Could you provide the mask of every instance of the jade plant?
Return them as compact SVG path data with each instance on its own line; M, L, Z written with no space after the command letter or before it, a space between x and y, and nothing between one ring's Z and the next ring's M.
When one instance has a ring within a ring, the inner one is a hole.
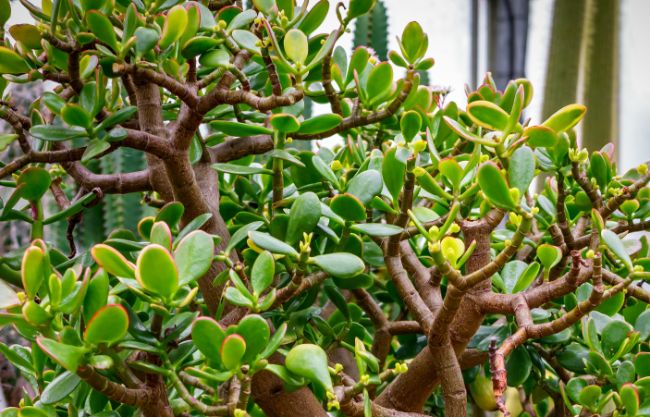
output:
M419 73L432 67L427 36L418 22L408 23L398 38L399 48L382 61L363 45L348 53L336 43L355 21L373 10L374 0L296 2L291 0L211 1L43 0L40 6L21 0L35 21L7 27L0 50L0 115L14 131L0 137L0 148L15 147L23 153L0 164L0 221L29 224L32 241L0 257L0 324L16 329L25 342L0 349L29 385L21 402L1 412L2 417L92 416L413 417L428 415L466 416L496 410L511 416L589 415L650 416L650 292L644 283L650 274L650 244L642 232L650 228L649 165L618 172L611 145L590 154L580 147L574 129L588 109L578 104L567 105L542 122L522 117L534 94L529 80L517 79L500 92L488 74L460 106L420 82ZM107 230L99 243L81 246L71 231L90 207L113 195L129 194L152 207L134 230ZM147 161L143 170L128 172L92 171L92 166L126 149ZM48 90L23 113L12 105L11 85L48 80ZM307 117L303 114L305 99L328 105L329 112ZM329 11L339 19L332 33L319 29ZM326 147L309 142L337 135L341 145ZM0 0L0 23L5 24L13 6ZM61 240L60 224L67 227L70 246L56 247Z

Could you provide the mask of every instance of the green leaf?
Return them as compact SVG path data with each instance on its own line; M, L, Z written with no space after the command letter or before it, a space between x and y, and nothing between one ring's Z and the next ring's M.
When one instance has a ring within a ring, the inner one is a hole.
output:
M623 243L616 233L608 229L604 229L601 233L601 237L604 243L614 254L617 257L621 260L630 271L633 269L632 261Z
M164 205L157 214L155 218L155 222L162 221L168 224L170 228L174 229L181 220L184 213L184 208L183 204L177 201L173 201Z
M86 130L78 127L69 127L50 125L37 125L30 128L30 133L34 138L45 141L63 141L85 137L87 134Z
M503 174L495 164L490 162L487 162L480 166L478 173L478 180L480 188L489 201L497 207L509 210L516 210L516 204L512 197L507 183Z
M110 274L115 276L129 278L135 278L135 266L130 262L118 251L114 248L105 244L97 244L91 250L91 254L94 260L105 270Z
M343 120L341 116L337 114L323 114L318 116L310 118L302 122L300 127L298 131L299 134L308 135L317 134L321 133L326 132L338 126Z
M108 273L104 269L99 269L88 285L83 304L83 316L86 322L89 322L96 312L107 304L108 294L109 296L110 285Z
M23 58L11 49L0 45L0 74L22 74L28 72L29 68Z
M400 128L405 140L409 142L420 132L422 121L420 114L417 111L411 110L403 113L400 122Z
M183 286L200 278L210 269L214 255L214 240L210 235L200 230L197 230L190 233L186 236L178 243L174 252L174 258L178 268L179 280L179 285Z
M330 275L330 276L340 278L351 278L363 272L365 268L363 261L355 255L348 253L333 253L329 254L320 255L310 258L310 262L315 264Z
M532 369L532 361L527 349L523 346L519 346L509 355L506 362L507 380L507 385L514 387L520 387L528 378Z
M341 187L339 181L336 175L332 170L330 166L325 163L319 156L314 156L312 159L312 163L317 172L324 178L331 183L338 189L342 188Z
M41 42L42 37L38 29L34 25L28 24L17 24L13 25L9 28L9 32L16 41L20 42L29 49L42 49Z
M508 167L508 180L510 185L517 188L522 196L526 193L535 175L536 158L533 151L528 146L522 146L516 150L512 155Z
M269 118L269 122L272 127L276 130L280 132L288 133L292 133L298 131L300 127L300 122L294 115L285 113L279 113L273 115Z
M348 9L347 20L350 20L367 13L375 6L377 0L351 0Z
M650 352L639 352L634 358L634 364L636 372L641 378L650 376Z
M248 296L244 294L238 289L234 287L228 287L225 292L224 296L231 304L242 307L250 308L254 308L253 302Z
M474 123L480 126L490 130L505 131L509 121L509 114L499 106L491 102L483 100L479 100L468 103L467 110L467 114Z
M247 27L254 21L257 16L257 12L253 9L249 9L239 13L228 23L227 30L229 32L235 29L239 29Z
M164 50L172 44L181 38L188 23L188 13L184 6L179 4L170 9L166 17L159 43L160 48Z
M39 246L30 246L25 252L23 256L21 268L21 276L23 287L28 298L33 300L45 280L48 273L45 253Z
M223 340L221 347L221 357L223 365L230 370L234 370L239 367L246 351L246 343L244 338L237 334L230 334Z
M286 242L290 244L294 244L302 239L304 233L311 233L317 225L321 215L321 204L317 195L312 192L307 192L300 195L293 203L290 212L285 238Z
M3 26L9 19L11 15L11 6L9 2L9 0L0 0L0 26Z
M225 337L225 333L218 322L209 317L198 317L194 322L191 334L192 340L201 353L206 357L211 364L217 365L221 363L220 347L222 344Z
M390 224L378 223L363 223L361 224L356 224L351 227L352 230L356 231L375 237L386 237L395 235L402 232L404 230L398 226Z
M126 106L114 112L109 115L99 124L97 126L95 130L97 131L104 130L116 125L121 124L129 120L134 116L137 111L137 107L133 106Z
M347 221L358 222L366 221L366 209L359 199L351 194L345 193L335 196L330 203L330 209Z
M262 360L268 357L276 351L282 343L282 342L287 330L287 322L283 322L277 329L271 338L269 342L265 347L260 353L259 355Z
M18 134L0 134L0 152L4 151L9 146L18 138Z
M514 292L514 289L519 279L528 266L525 262L519 260L515 260L507 263L503 268L500 274L504 282L505 286L506 292L510 294Z
M48 325L52 319L52 315L44 308L39 304L32 300L28 300L23 304L22 311L23 315L27 322L37 327L41 326Z
M623 306L625 302L625 292L618 292L606 300L601 303L595 310L598 311L611 317L618 313Z
M267 174L271 174L274 173L270 170L262 167L256 166L247 166L235 164L225 163L216 163L211 165L212 168L220 172L238 175L244 175Z
M256 230L261 227L264 223L260 221L256 221L258 222L253 222L245 225L239 228L231 237L224 251L228 253L247 237L249 232Z
M172 296L178 288L179 283L179 279L177 267L173 259L167 250L162 246L155 244L151 244L144 248L138 257L136 264L136 279L144 288L166 299Z
M134 35L136 39L135 46L136 56L141 57L143 56L154 48L158 42L160 37L159 32L154 29L149 28L145 27L139 27L135 30Z
M211 65L205 65L211 67L222 66L219 64L228 63L219 59L214 61L214 58L220 58L222 57L212 56L211 51L221 44L218 40L211 37L203 36L195 36L190 39L183 45L182 54L186 59L190 59L200 55L202 55L200 61L202 65L209 63ZM229 56L227 52L223 50L217 50L219 54L229 60ZM202 59L206 56L205 60Z
M284 41L284 49L288 58L295 63L303 64L308 54L308 40L306 35L299 29L291 29L285 34Z
M381 193L383 187L383 183L381 175L377 170L366 170L354 176L349 182L347 186L347 193L353 195L359 199L363 205L367 205L373 197Z
M406 163L397 158L397 148L393 148L388 151L384 157L382 165L382 175L384 183L395 201L397 200L404 184L404 177L406 170Z
M464 176L463 169L460 165L455 159L451 158L445 158L440 161L438 168L441 174L448 179L452 186L453 190L459 190L462 181Z
M92 139L88 144L82 156L81 161L85 163L91 160L100 155L110 148L110 143L104 140Z
M55 404L61 401L70 395L79 385L81 381L81 378L75 374L68 371L65 371L49 382L41 394L39 400L41 404L48 405Z
M584 105L576 104L570 104L560 109L548 118L542 125L551 129L556 133L560 133L568 130L575 126L583 117L586 111L586 107Z
M316 30L324 21L327 16L329 9L329 0L320 0L308 11L306 15L302 20L299 25L299 29L304 33L308 35Z
M99 10L103 8L106 2L105 0L81 0L81 3L82 9L86 12L90 10Z
M384 98L388 97L392 91L393 75L393 69L389 62L382 62L374 67L369 75L366 88L366 94L371 104L382 102Z
M248 234L252 242L257 246L263 249L267 250L271 252L290 256L296 258L298 257L298 252L292 247L286 243L266 233L259 232L255 231L250 231Z
M308 380L312 383L325 389L331 392L333 389L333 384L328 369L328 363L327 354L320 346L312 344L301 344L292 348L287 355L285 361L286 368L291 372Z
M45 169L41 167L30 167L23 170L16 182L17 186L17 192L19 192L21 197L31 202L35 202L41 199L50 187L52 181L49 172Z
M562 258L562 253L561 249L555 246L548 244L542 244L537 247L537 256L545 270L549 270L559 263Z
M261 42L259 38L248 30L241 30L237 29L232 32L232 36L236 43L241 47L255 54L260 54L260 44Z
M533 126L525 129L523 135L523 136L528 138L526 143L533 148L540 147L552 148L557 142L558 138L556 133L550 127L542 126Z
M77 126L81 127L86 128L90 127L91 123L91 117L82 107L77 104L73 103L68 103L62 108L61 112L61 116L64 121L68 124L73 126Z
M36 341L45 354L46 354L65 369L71 372L76 372L78 366L82 363L84 355L87 353L86 349L82 347L64 344L51 339L46 338L42 336L39 336Z
M275 264L274 259L271 253L267 251L264 251L259 254L252 267L251 272L251 284L255 295L259 295L272 284L275 273Z
M401 39L398 38L403 54L407 61L412 64L424 56L428 47L428 39L419 23L412 21L407 24L403 30Z
M84 335L84 340L90 344L97 345L101 343L105 343L110 345L122 340L128 331L129 325L129 319L127 311L121 305L115 304L109 304L100 309L96 312L88 323Z
M540 270L540 264L536 262L531 262L528 266L521 274L518 279L515 286L512 290L512 293L520 292L525 290L532 284Z
M113 51L118 52L119 48L114 28L108 17L102 13L96 10L91 10L86 15L87 26L96 37L102 42L108 45Z
M242 336L245 341L246 351L241 362L245 363L250 363L255 359L257 355L265 349L270 339L270 329L265 319L261 316L256 314L248 315L241 320L237 326L236 333Z
M635 385L631 383L627 383L622 386L619 390L619 394L626 411L626 415L631 416L636 416L639 410L640 401L638 389Z
M263 134L272 134L274 131L263 126L236 122L219 120L211 122L210 126L217 130L222 132L227 135L241 137Z
M617 352L620 347L628 336L633 330L632 326L624 321L617 320L613 320L605 325L601 332L601 345L603 354L608 358L612 358Z
M589 385L581 390L578 398L580 403L586 407L593 410L596 406L602 393L601 387L596 385Z

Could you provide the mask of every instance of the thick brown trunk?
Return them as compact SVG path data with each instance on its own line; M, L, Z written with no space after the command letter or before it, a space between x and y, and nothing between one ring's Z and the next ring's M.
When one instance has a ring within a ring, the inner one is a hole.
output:
M424 348L414 359L410 364L407 372L398 376L381 394L377 399L377 404L386 407L404 411L418 412L422 410L428 398L440 382L438 375L432 371L435 367L436 363L428 348ZM462 299L457 314L450 327L450 337L457 357L463 353L469 341L482 323L484 316L473 297L475 294L491 290L491 280L486 280L468 292ZM468 222L463 227L464 239L467 246L474 240L478 243L475 250L467 263L467 273L474 272L490 262L490 227L486 224Z

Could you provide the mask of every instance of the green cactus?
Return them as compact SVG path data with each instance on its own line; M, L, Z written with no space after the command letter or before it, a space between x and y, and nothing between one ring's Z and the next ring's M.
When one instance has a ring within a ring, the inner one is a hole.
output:
M558 0L555 5L542 113L543 118L550 116L556 109L567 104L581 101L587 105L588 110L582 125L582 145L592 150L597 150L609 142L617 143L618 122L617 118L618 98L619 35L618 22L620 15L620 0Z
M378 58L383 61L387 60L389 34L388 29L388 18L386 6L382 0L378 0L375 6L369 13L359 17L356 21L354 32L353 45L354 49L360 46L370 46L376 53Z

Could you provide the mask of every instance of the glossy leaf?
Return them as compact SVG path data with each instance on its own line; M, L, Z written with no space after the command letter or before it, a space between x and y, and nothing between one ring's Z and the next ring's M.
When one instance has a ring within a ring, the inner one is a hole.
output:
M616 233L608 229L604 229L601 233L601 237L604 243L625 265L631 271L633 267L631 259L623 243Z
M216 364L221 363L221 357L220 348L225 337L225 333L219 324L213 319L209 317L199 317L193 323L191 335L193 342L199 350L211 363Z
M221 359L224 366L230 370L234 370L239 367L246 351L247 346L244 338L237 334L231 334L226 336L221 345Z
M171 8L167 14L160 39L159 44L161 49L165 49L181 38L188 23L188 14L186 9L182 5L178 5Z
M308 135L313 134L317 134L321 133L326 132L336 127L341 123L342 119L341 115L335 114L324 114L307 119L302 122L300 127L297 133Z
M45 354L46 354L65 369L71 372L76 372L79 365L83 363L83 359L87 349L81 347L64 344L48 338L40 337L36 339L38 344Z
M41 248L37 246L30 246L25 252L22 259L21 272L22 284L28 298L33 299L36 295L48 275L45 254Z
M327 355L323 349L319 346L311 344L302 344L292 348L287 355L285 361L285 365L289 371L308 380L312 383L330 391L334 389L328 369L328 362Z
M549 117L542 125L551 129L556 133L560 133L568 130L575 126L583 117L586 111L586 107L584 105L576 104L571 104L562 108Z
M129 320L127 311L121 305L115 304L109 304L97 311L88 323L84 335L84 340L88 343L95 345L102 343L113 344L123 339L127 332L129 327Z
M479 168L478 175L478 180L481 190L492 204L500 208L510 210L514 210L516 206L516 202L512 198L508 185L503 174L495 164L491 163L485 163Z
M469 103L467 107L467 113L474 123L487 129L493 130L504 131L508 125L509 121L509 114L497 105L488 101L480 100Z
M311 258L309 260L333 277L342 278L351 278L363 272L365 268L363 261L353 254L347 253L330 253L332 254L319 255Z
M3 46L0 46L0 74L21 74L29 71L29 68L25 62L22 57L15 52L13 50Z
M293 203L289 215L289 221L287 226L285 238L287 243L293 244L301 240L304 233L311 233L317 225L321 215L321 204L317 195L312 192L307 192L300 195Z
M177 267L169 252L162 246L155 244L151 244L143 249L137 259L135 276L142 287L164 298L170 298L176 291L179 284L179 277Z
M249 236L252 242L257 246L261 248L269 251L275 253L297 257L298 253L294 248L278 239L275 238L268 234L260 232L254 231L249 232Z
M125 258L122 254L112 247L105 244L97 244L91 250L91 255L96 262L109 273L115 276L130 278L135 278L135 266Z
M179 280L179 285L183 286L200 278L210 269L214 255L214 241L212 237L206 233L200 230L192 231L178 243L174 251L174 259L178 268Z
M86 14L87 26L96 37L116 52L119 50L117 39L113 26L108 17L101 12L96 10L91 10Z
M291 29L285 34L284 41L284 47L287 57L292 61L296 63L303 64L307 58L308 50L308 40L306 35L299 29Z
M513 152L508 167L508 180L510 185L517 188L522 196L527 192L535 175L536 158L533 151L528 146L522 146Z
M273 257L270 252L266 251L260 253L252 267L251 272L251 283L254 293L259 295L272 284L275 273L275 263Z
M39 402L45 405L55 404L67 397L78 387L81 382L81 378L74 373L69 371L65 371L49 382L41 394Z
M381 193L383 187L383 183L381 175L377 170L367 170L355 175L348 183L346 192L358 198L363 205L367 205L373 197Z
M547 244L543 244L538 246L537 251L537 256L545 270L549 270L559 263L562 258L562 253L561 249L555 246Z
M358 222L363 222L366 218L366 210L361 201L351 194L345 193L336 196L331 200L330 205L332 211L347 221Z

